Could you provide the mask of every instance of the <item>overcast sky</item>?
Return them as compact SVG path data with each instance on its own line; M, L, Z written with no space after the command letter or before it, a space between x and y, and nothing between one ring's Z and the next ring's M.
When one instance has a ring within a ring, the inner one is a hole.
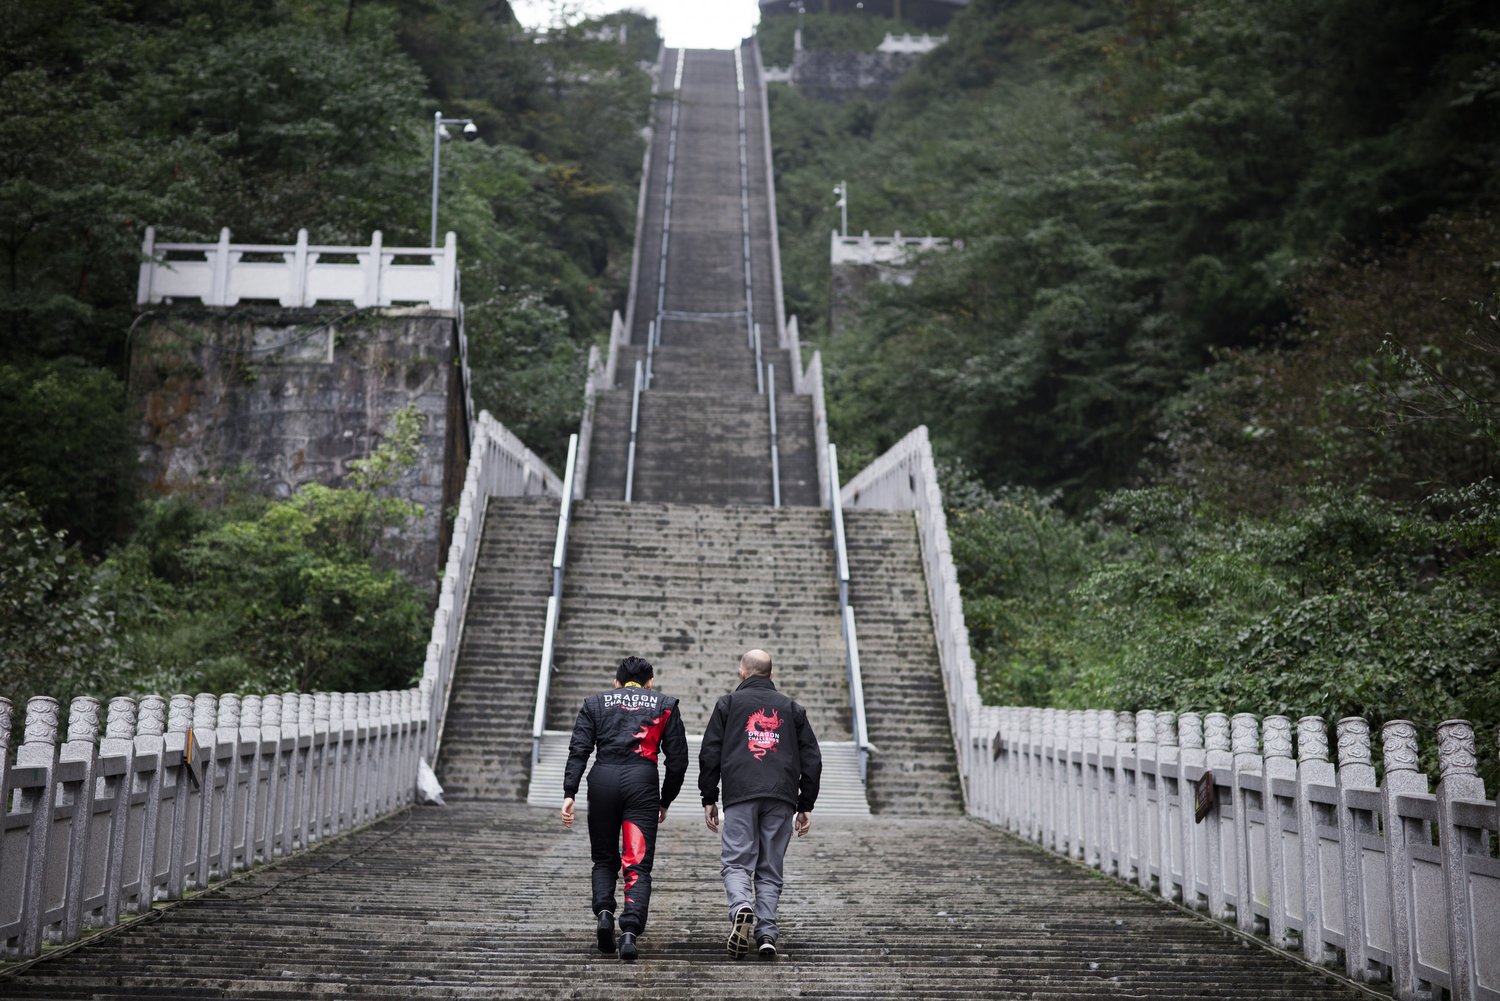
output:
M545 26L552 22L560 11L583 11L589 14L599 14L630 7L656 17L667 45L673 47L706 48L732 48L751 34L758 19L758 0L562 0L513 0L513 6L521 21L528 26Z

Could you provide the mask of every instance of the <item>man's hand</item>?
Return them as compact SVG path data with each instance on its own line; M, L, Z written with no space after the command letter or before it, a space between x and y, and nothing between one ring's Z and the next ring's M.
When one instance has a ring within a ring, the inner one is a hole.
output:
M574 805L575 801L573 797L566 797L563 802L560 814L562 822L565 827L570 829L573 825L575 817Z
M718 833L719 829L719 820L717 804L708 804L704 806L704 815L706 826L711 832Z
M799 837L807 834L810 829L810 816L809 812L799 812L794 821L794 828L795 832Z
M667 817L668 807L662 805L659 809L658 825L664 823Z

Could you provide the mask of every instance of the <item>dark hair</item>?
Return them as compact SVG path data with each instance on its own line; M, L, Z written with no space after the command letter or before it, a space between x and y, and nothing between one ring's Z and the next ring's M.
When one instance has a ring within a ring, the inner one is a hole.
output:
M618 664L616 678L622 685L631 682L641 684L654 677L654 670L650 662L644 658L634 655L623 658Z

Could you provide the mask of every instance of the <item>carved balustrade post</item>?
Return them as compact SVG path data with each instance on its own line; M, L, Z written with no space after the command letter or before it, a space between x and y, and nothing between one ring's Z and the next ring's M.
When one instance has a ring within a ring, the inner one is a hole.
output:
M1135 715L1127 710L1116 713L1117 762L1116 775L1117 824L1120 836L1119 845L1119 877L1126 881L1136 881L1141 852L1137 818L1139 812L1137 800L1137 750L1135 742Z
M1179 819L1182 808L1179 750L1177 740L1177 718L1174 712L1164 711L1156 713L1157 797L1157 836L1160 846L1160 872L1158 888L1162 898L1185 900L1187 895L1183 872Z
M1448 720L1439 725L1437 733L1440 774L1437 790L1440 845L1447 896L1448 930L1452 1001L1471 1001L1480 995L1477 974L1480 950L1493 951L1496 947L1493 927L1483 932L1476 926L1475 899L1471 891L1471 861L1489 862L1489 832L1482 827L1487 818L1466 820L1464 805L1485 800L1485 787L1477 772L1477 750L1474 729L1468 720ZM1485 957L1488 968L1497 968L1491 956Z
M1199 888L1207 869L1206 830L1196 820L1195 784L1205 769L1205 758L1202 717L1196 712L1183 712L1178 719L1179 741L1178 775L1180 803L1178 821L1182 863L1182 904L1195 909L1206 905L1206 894Z
M109 808L109 837L102 905L97 915L85 915L85 924L108 927L117 923L124 900L124 887L127 881L126 858L134 780L134 763L137 708L134 700L127 697L116 697L109 700L105 736L100 743L100 771L105 783Z
M1083 714L1081 710L1067 710L1060 718L1060 725L1063 729L1063 750L1062 761L1064 766L1067 839L1067 852L1073 859L1083 859L1085 855L1083 846L1086 830L1084 819L1084 803L1086 794L1083 752Z
M1355 979L1369 979L1371 973L1367 930L1370 917L1364 906L1364 875L1362 839L1377 833L1375 812L1378 808L1378 794L1370 750L1370 732L1368 723L1360 717L1345 717L1337 723L1338 759L1338 778L1340 789L1339 836L1341 849L1345 929L1346 973Z
M252 868L265 849L265 833L267 811L271 804L270 796L274 759L268 760L262 749L263 723L263 698L258 695L246 695L241 704L239 739L242 772L245 776L247 791L243 820L243 844L236 852L235 864L237 868Z
M1210 915L1221 920L1227 920L1238 899L1237 868L1233 859L1237 853L1232 792L1234 785L1230 719L1223 713L1213 712L1205 715L1205 763L1213 778L1216 808L1205 821L1208 846L1208 898ZM1229 816L1224 816L1226 793L1228 797Z
M295 840L300 848L307 848L313 840L312 833L316 828L313 799L317 783L318 763L315 756L321 751L316 742L315 711L316 698L314 694L301 694L297 704L297 738L299 753L298 801L294 829Z
M189 883L194 888L204 888L214 879L221 849L223 805L226 786L223 765L219 751L219 738L216 726L218 700L212 693L198 693L193 702L192 740L194 759L198 764L201 804L198 842L191 849L196 856L193 879Z
M1082 727L1082 765L1084 773L1083 793L1084 861L1095 868L1100 867L1103 849L1101 820L1103 816L1103 780L1100 756L1100 715L1098 710L1091 709L1084 712Z
M201 819L201 798L188 775L188 733L192 726L193 698L185 694L175 694L170 698L167 729L164 740L163 796L164 802L162 818L164 837L159 838L159 852L166 855L157 859L157 873L153 875L153 899L179 897L186 883L190 857L195 865L196 857L188 848L190 844L196 847Z
M305 779L305 755L299 723L301 696L294 691L282 694L280 723L282 754L284 769L279 811L278 836L281 846L281 854L289 855L296 851L298 831L301 822L302 786Z
M1266 835L1266 866L1268 890L1268 928L1271 939L1278 947L1289 948L1293 945L1289 913L1299 925L1302 920L1302 880L1300 849L1295 851L1288 830L1296 829L1298 842L1304 835L1298 826L1296 764L1293 758L1292 724L1287 716L1271 715L1263 721L1264 776L1265 786L1263 797Z
M77 938L83 929L84 898L90 895L86 879L93 861L89 856L95 842L95 787L99 764L98 741L101 706L98 699L81 695L70 702L68 717L67 738L59 754L60 768L71 768L73 774L67 788L73 811L68 849L68 862L63 890L64 910L57 940L68 943ZM107 841L107 836L98 840L101 862ZM0 741L0 755L6 745ZM95 868L102 876L103 866Z
M308 835L309 843L315 843L328 835L331 830L329 810L333 799L333 777L336 764L331 725L332 699L329 693L320 692L313 695L313 740L314 780L311 784Z
M124 892L127 912L144 913L150 909L157 862L161 828L163 824L162 795L165 749L166 702L160 695L145 695L139 700L135 742L134 778L131 794L131 812L127 850Z
M287 818L287 761L290 743L282 734L282 695L267 695L261 702L261 767L267 772L266 817L261 825L264 841L260 861L269 861L286 851L282 842L282 826Z
M46 879L55 795L58 747L59 703L50 697L36 696L28 700L24 722L23 741L17 753L17 765L12 774L11 788L19 792L22 810L28 819L23 862L19 880L21 930L17 937L18 956L31 957L40 950L43 938L43 913L46 908Z
M1100 867L1102 872L1117 875L1120 871L1120 833L1118 804L1117 729L1115 712L1105 710L1098 713L1100 802L1099 809L1100 839Z
M1151 891L1153 876L1157 876L1162 883L1167 881L1162 863L1158 807L1159 793L1157 766L1157 746L1156 713L1151 710L1141 710L1136 713L1136 832L1139 848L1136 873L1138 885L1144 890Z
M1235 902L1237 927L1250 933L1255 927L1255 904L1261 888L1256 883L1264 867L1254 865L1255 847L1252 837L1252 828L1256 822L1255 814L1262 814L1264 789L1262 760L1259 753L1259 728L1257 718L1251 713L1239 713L1231 717L1231 736L1234 759L1234 780L1233 793L1236 851L1234 857L1238 894Z
M1303 876L1302 909L1303 919L1302 944L1304 955L1313 963L1324 964L1332 962L1334 955L1326 936L1325 893L1341 893L1342 880L1340 871L1326 872L1321 845L1323 828L1337 828L1337 779L1330 761L1326 724L1320 716L1305 716L1297 722L1297 744L1298 822Z
M1413 998L1423 992L1415 971L1416 955L1411 917L1413 910L1411 845L1427 843L1426 824L1419 819L1403 816L1398 799L1404 795L1424 796L1428 793L1428 778L1419 770L1418 735L1415 725L1405 720L1391 720L1382 729L1384 780L1380 789L1385 845L1386 884L1390 899L1391 946L1393 991L1398 998Z

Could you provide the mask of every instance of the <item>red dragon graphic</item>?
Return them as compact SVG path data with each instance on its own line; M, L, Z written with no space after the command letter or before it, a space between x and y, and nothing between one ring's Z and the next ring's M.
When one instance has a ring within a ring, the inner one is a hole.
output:
M752 713L747 720L746 727L749 749L757 761L763 760L766 753L775 751L779 742L779 735L776 731L780 728L782 721L777 711L773 709L768 716L763 708Z

